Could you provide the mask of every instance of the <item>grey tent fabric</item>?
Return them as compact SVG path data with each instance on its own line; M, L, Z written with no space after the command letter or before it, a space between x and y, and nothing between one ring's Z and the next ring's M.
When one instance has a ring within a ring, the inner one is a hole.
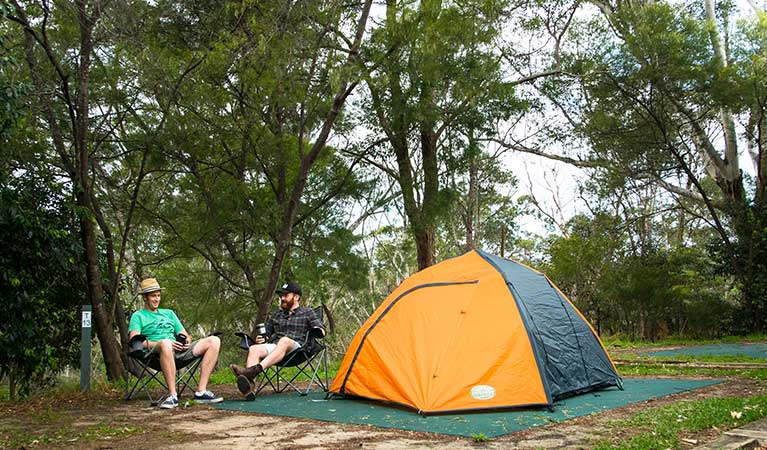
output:
M572 305L553 285L545 275L513 261L498 257L482 251L477 252L500 272L510 290L525 323L543 381L550 401L607 386L621 386L621 380L593 331Z

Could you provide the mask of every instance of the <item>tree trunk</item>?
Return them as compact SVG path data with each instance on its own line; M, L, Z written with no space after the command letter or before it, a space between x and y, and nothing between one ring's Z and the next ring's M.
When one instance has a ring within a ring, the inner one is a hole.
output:
M77 192L76 196L77 204L89 212L94 212L91 196L90 172L89 131L89 83L91 56L93 49L92 33L101 9L101 4L93 5L93 15L89 15L87 5L84 1L78 1L77 4L80 33L80 48L79 63L77 69L78 83L73 121L73 137L77 163L76 186ZM93 309L93 316L104 359L108 380L124 379L124 374L120 349L113 332L113 318L104 303L104 294L98 256L94 223L91 215L81 217L81 235L85 252L87 290Z
M120 349L113 331L113 323L104 304L104 296L101 281L101 276L98 261L94 225L90 217L82 217L81 222L81 235L85 251L86 273L87 293L93 309L93 317L97 334L104 359L108 380L115 380L123 378L124 374ZM78 205L88 208L87 200L81 199L87 195L82 192L78 194Z
M479 178L478 173L479 171L477 158L478 154L476 147L476 142L471 135L469 143L469 171L468 188L465 212L466 216L464 220L466 240L465 245L465 251L473 250L477 248L478 233L477 229L479 226Z
M63 100L68 116L70 144L66 142L66 133L59 123L50 101L44 100L42 106L51 134L53 145L73 184L75 205L90 213L95 213L91 199L89 145L89 81L91 58L93 50L93 30L105 6L97 1L90 6L83 0L75 1L77 11L80 42L79 58L75 76L67 72L60 62L63 58L58 57L44 30L35 30L25 11L17 1L13 3L18 16L15 20L24 27L26 58L34 85L41 92L50 92L52 84L56 85L57 99ZM110 309L105 308L98 252L96 248L96 235L92 217L88 214L80 217L80 232L85 254L87 296L93 307L93 317L100 342L109 380L123 378L119 347L113 333L113 320ZM34 53L34 45L39 45L44 51L47 60L57 79L45 80L41 74L49 72L40 68ZM72 87L70 83L74 78L77 82L76 97L72 98ZM43 23L47 22L50 11L46 9Z
M286 237L282 233L275 246L275 253L267 281L267 283L259 299L257 314L251 327L251 331L252 335L258 334L256 331L256 324L265 321L269 312L271 302L278 284L283 264L288 255L290 244L290 237L292 233L292 225Z
M17 386L16 379L16 374L15 365L11 364L8 374L9 388L9 399L13 402L16 398L16 384Z
M332 128L348 97L359 82L349 80L350 72L345 70L335 94L331 109L325 117L320 130L315 140L306 154L302 153L298 174L290 192L290 197L287 202L275 244L275 254L266 286L261 295L259 302L257 315L252 328L255 329L255 324L265 319L268 313L271 300L276 288L284 261L289 255L292 233L298 213L301 198L305 189L309 174L321 152L325 147ZM354 40L349 50L349 55L346 61L348 67L354 66L357 62L359 51L372 4L372 0L364 0L359 20L356 28ZM284 192L288 189L280 189L279 192ZM299 141L299 147L303 144Z

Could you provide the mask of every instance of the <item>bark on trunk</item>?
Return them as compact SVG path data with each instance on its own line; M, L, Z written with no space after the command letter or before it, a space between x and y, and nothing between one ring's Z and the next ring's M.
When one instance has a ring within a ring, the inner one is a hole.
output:
M115 380L123 378L124 374L120 349L113 331L113 323L104 304L104 299L97 253L94 226L90 217L82 217L81 222L81 235L85 251L86 273L86 280L88 296L93 309L93 317L97 334L104 359L108 380ZM78 196L78 205L87 208L88 203L80 198L86 195L81 192Z
M77 173L76 184L79 189L76 196L78 205L91 212L95 211L91 199L89 144L89 81L91 58L93 48L92 33L101 8L100 4L92 5L93 12L89 15L87 2L78 0L77 4L80 33L80 57L77 71L78 83L75 106L73 133L77 162ZM104 359L108 380L124 379L124 374L120 349L113 331L113 318L110 310L105 307L98 253L96 246L95 224L90 216L83 216L81 220L81 235L85 252L87 290L93 309L93 316Z

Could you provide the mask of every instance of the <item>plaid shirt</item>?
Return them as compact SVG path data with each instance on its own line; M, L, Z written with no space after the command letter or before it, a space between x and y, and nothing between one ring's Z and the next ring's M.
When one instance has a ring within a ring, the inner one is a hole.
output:
M280 309L273 313L268 319L266 325L266 333L269 337L269 342L276 342L281 336L286 336L303 345L308 332L312 328L319 327L324 329L324 325L318 318L312 308L300 306L291 312Z

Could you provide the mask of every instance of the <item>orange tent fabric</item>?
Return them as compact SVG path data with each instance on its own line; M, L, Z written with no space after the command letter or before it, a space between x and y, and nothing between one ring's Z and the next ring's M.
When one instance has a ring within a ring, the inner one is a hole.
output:
M569 312L570 320L582 321L585 326L561 328L582 334L586 328L603 356L596 358L602 366L587 385L565 386L565 393L556 372L567 371L568 367L557 367L556 359L568 364L581 356L562 358L550 346L562 346L534 329L543 322L531 319L529 305L514 296L514 283L509 284L510 272L497 264L513 264L512 271L521 269L533 275L543 275L524 266L479 251L472 251L459 257L447 260L415 274L407 279L388 296L355 335L330 388L332 393L393 402L413 408L424 414L452 411L545 405L552 405L554 398L603 386L620 384L620 379L597 337L579 313ZM545 287L548 297L575 309L546 278L544 284L539 281L531 286L533 293ZM549 299L539 299L530 308L546 311ZM516 296L527 295L528 289L522 289ZM519 279L516 284L529 282ZM595 345L585 346L593 350Z

